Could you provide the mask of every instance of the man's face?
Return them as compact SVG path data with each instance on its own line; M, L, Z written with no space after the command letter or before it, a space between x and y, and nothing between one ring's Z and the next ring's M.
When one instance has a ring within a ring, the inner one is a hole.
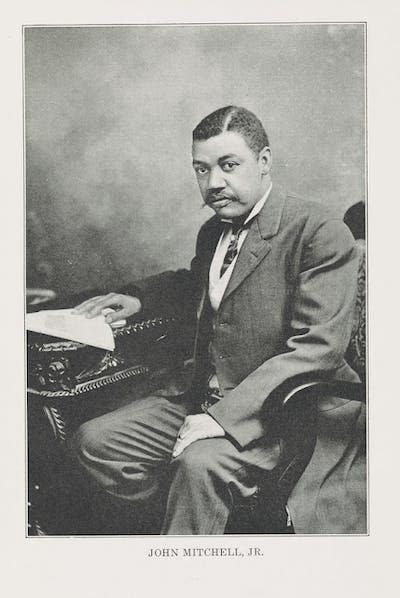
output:
M194 141L193 146L193 164L200 190L205 203L211 207L220 218L234 219L242 217L249 213L253 207L265 192L269 184L270 156L269 147L261 152L258 158L250 148L241 134L233 131L227 131L206 140Z

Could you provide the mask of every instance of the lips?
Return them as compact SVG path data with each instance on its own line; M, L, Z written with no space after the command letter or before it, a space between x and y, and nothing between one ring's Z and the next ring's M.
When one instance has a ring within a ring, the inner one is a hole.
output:
M234 200L234 198L226 196L212 196L208 198L208 203L211 207L216 208L223 208Z
M228 205L231 201L229 198L222 198L220 199L214 200L210 203L211 207L216 208L222 208Z

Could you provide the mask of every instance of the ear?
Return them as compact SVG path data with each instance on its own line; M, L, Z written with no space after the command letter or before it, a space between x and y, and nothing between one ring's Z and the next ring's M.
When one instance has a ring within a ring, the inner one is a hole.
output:
M270 173L272 166L272 153L270 147L266 146L260 151L258 160L261 168L261 174L266 175Z

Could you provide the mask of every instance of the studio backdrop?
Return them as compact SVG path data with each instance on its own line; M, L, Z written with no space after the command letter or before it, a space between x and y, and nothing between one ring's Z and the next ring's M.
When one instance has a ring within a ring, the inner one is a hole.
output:
M364 28L362 24L279 24L267 25L27 27L24 31L25 61L26 205L27 287L46 287L64 295L92 288L114 290L135 279L171 268L188 266L200 224L212 215L208 207L204 209L191 167L191 130L204 116L219 107L230 104L242 105L259 115L269 135L274 158L273 179L298 194L330 206L341 218L349 206L365 199Z

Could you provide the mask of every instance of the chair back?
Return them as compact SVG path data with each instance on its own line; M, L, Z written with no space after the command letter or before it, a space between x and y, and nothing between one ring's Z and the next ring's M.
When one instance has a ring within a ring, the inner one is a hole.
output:
M365 242L358 239L357 244L359 255L359 265L357 283L357 295L354 315L352 332L350 342L346 354L346 358L349 364L358 374L363 382L366 376L366 261Z

